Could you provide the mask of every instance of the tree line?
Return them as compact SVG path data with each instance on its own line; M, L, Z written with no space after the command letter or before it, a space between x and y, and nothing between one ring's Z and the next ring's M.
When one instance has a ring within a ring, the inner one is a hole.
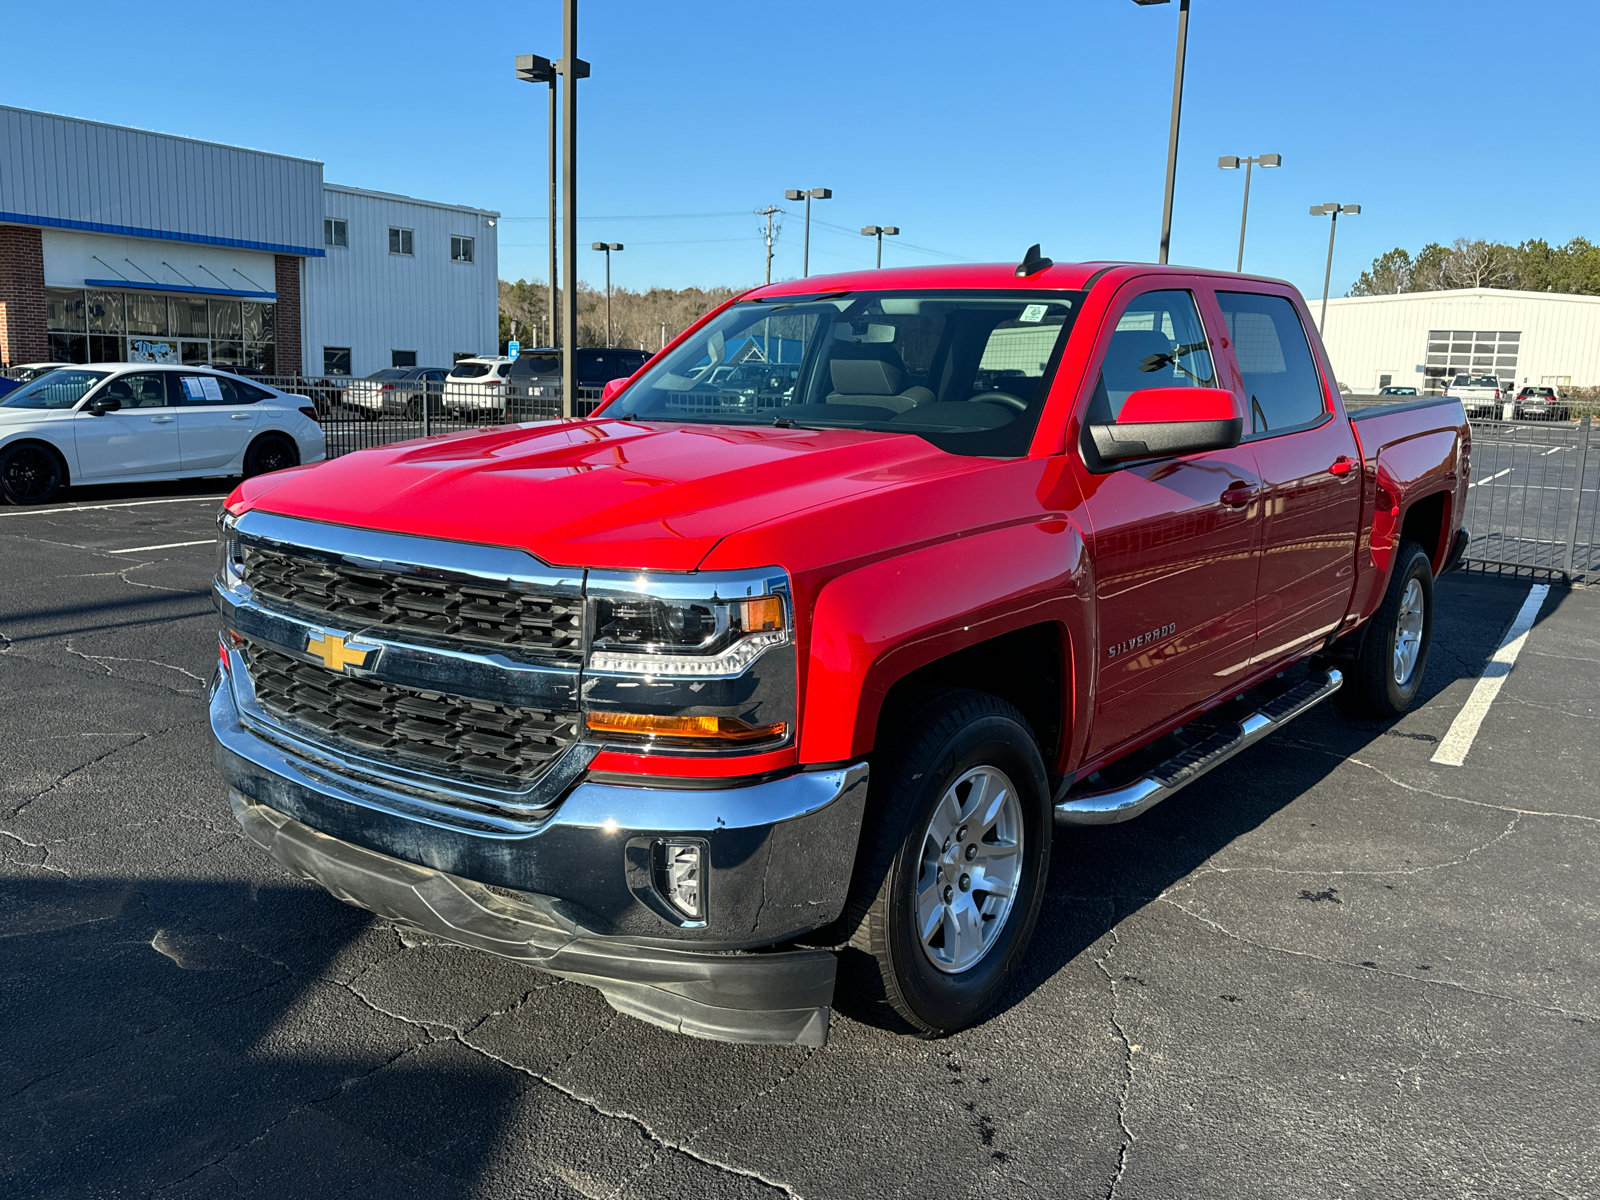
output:
M670 289L654 288L641 292L613 286L611 297L611 345L656 351L662 345L663 329L668 340L742 289L727 287ZM512 336L512 322L516 321L516 337L524 348L550 344L548 324L548 286L545 282L520 280L513 283L499 280L499 335L502 354ZM579 346L606 346L606 302L604 290L578 283Z
M1362 272L1348 295L1365 296L1469 288L1493 288L1591 295L1600 294L1600 247L1579 236L1564 245L1554 246L1539 238L1515 245L1461 238L1448 245L1429 243L1414 255L1398 246L1374 259L1369 269Z

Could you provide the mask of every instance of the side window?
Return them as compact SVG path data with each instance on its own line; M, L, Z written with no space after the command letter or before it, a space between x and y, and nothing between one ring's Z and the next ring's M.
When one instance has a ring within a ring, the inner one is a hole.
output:
M112 380L102 395L106 398L119 400L123 409L140 408L159 408L168 406L164 373L125 375Z
M1291 302L1280 296L1232 292L1216 293L1240 367L1252 415L1252 433L1257 435L1312 423L1321 419L1326 410L1322 390L1303 327Z
M248 385L225 376L194 374L183 374L174 378L181 393L181 403L187 406L202 405L229 405L253 403L259 396L254 394L257 390Z
M1184 289L1149 292L1135 298L1124 310L1111 337L1088 413L1090 423L1114 422L1128 396L1134 391L1156 387L1214 387L1215 374L1206 336L1192 294Z

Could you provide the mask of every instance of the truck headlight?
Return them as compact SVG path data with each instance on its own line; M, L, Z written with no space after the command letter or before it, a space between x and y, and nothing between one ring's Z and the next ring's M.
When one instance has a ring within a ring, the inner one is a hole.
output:
M224 587L231 589L243 583L240 568L242 557L237 530L238 518L223 508L218 514L217 577Z
M613 579L590 574L592 643L589 667L594 671L667 676L736 676L766 650L791 642L786 576L714 577L668 581L642 576Z

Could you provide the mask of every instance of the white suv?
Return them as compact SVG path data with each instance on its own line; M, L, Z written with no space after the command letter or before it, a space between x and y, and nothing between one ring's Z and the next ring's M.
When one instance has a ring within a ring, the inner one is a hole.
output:
M506 408L507 380L513 359L497 356L468 358L457 361L446 378L442 404L448 413L457 414L486 410L503 412Z

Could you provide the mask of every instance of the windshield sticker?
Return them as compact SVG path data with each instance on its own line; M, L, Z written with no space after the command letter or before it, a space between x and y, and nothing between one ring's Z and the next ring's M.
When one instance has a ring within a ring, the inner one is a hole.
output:
M1040 323L1047 313L1048 305L1036 303L1025 306L1018 320L1023 323Z

